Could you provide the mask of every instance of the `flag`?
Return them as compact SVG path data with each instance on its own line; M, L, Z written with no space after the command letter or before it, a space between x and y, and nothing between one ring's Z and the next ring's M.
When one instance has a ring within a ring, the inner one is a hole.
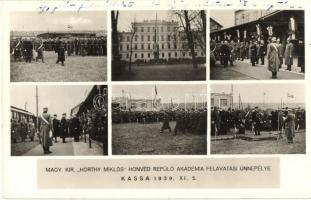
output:
M157 97L157 93L158 95L156 84L155 86L155 94Z
M287 97L290 98L294 98L294 95L292 95L288 93L287 92Z

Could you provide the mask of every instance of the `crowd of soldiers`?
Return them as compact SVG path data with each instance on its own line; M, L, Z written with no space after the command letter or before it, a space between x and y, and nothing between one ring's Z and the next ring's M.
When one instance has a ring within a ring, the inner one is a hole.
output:
M253 109L248 108L243 110L238 108L237 110L229 108L228 110L215 107L213 107L211 114L211 134L215 136L216 135L224 135L232 131L236 134L244 134L247 130L252 132L256 135L260 135L262 131L269 131L267 132L276 131L280 131L284 130L287 124L285 114L293 115L294 130L305 129L306 127L306 119L305 110L300 108L294 109L290 109L286 108L273 110L262 110L257 107Z
M10 52L15 60L20 62L23 60L27 62L37 61L41 59L44 63L44 51L55 51L55 53L62 54L65 56L65 51L67 52L67 56L73 56L71 55L82 56L103 56L107 55L106 41L103 37L89 38L63 38L59 37L54 39L54 38L47 39L35 38L31 38L27 37L25 38L20 38L12 39L10 45ZM61 47L64 52L59 52Z
M15 118L11 119L11 139L13 143L17 143L18 141L25 142L26 142L26 139L30 139L30 141L34 141L35 136L36 132L36 126L34 121L31 117L28 121L24 116L23 118L19 120Z
M277 67L281 68L283 63L287 66L287 70L291 71L293 63L293 57L297 55L298 61L298 66L301 67L301 72L305 72L304 51L304 46L303 41L299 40L298 44L293 45L293 41L289 38L285 41L281 42L281 38L271 37L265 42L263 39L253 39L248 41L232 40L224 40L217 42L213 40L210 42L211 54L211 64L214 65L218 61L225 67L229 65L234 66L234 61L239 60L250 59L250 63L254 66L260 62L261 65L265 65L265 57L268 61L268 66L270 60L275 58L269 58L274 56L272 53L275 47L276 52L276 56L278 59Z
M140 123L144 124L153 123L162 123L162 126L160 132L164 132L166 130L172 131L169 121L176 121L176 124L174 128L174 134L183 133L190 132L188 133L206 134L207 122L207 109L200 109L196 110L194 109L190 109L186 110L182 109L175 110L167 109L168 110L152 111L131 111L127 110L121 111L120 110L112 112L112 123Z

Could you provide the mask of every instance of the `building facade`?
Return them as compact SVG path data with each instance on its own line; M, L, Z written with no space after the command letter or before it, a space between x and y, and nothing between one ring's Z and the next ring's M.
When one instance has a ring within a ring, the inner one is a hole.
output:
M154 59L190 59L191 57L190 49L188 48L187 39L185 33L179 30L179 23L175 21L155 20L144 20L146 21L132 23L132 31L128 32L119 32L119 47L121 58L121 60L130 61L131 49L132 51L132 61L134 62L138 60L147 61ZM198 43L195 43L195 53L197 57L205 57L205 52ZM200 37L201 34L198 32L193 32L194 37Z
M212 18L210 18L210 32L212 32L217 31L222 29L224 27L222 25Z
M220 93L211 93L211 107L216 107L224 109L227 109L232 108L233 104L233 96L232 94Z
M116 97L112 99L112 108L114 111L121 110L142 111L159 111L161 108L161 99L134 99L127 97Z

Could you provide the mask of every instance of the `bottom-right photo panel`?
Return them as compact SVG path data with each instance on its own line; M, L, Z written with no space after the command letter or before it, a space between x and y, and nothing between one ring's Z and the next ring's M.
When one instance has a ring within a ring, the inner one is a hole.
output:
M210 98L211 102L211 138L211 154L306 154L306 119L305 96L305 88L304 84L296 83L282 83L246 84L211 84L210 88L211 92Z

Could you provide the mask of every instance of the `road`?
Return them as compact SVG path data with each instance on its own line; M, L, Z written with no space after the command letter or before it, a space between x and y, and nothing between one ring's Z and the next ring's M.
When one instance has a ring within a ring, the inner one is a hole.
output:
M60 139L59 138L57 143L53 142L53 146L50 147L51 154L43 154L43 150L41 145L39 144L35 147L30 150L30 151L26 152L23 156L72 156L76 155L77 156L90 156L103 155L102 149L100 146L93 142L92 144L92 148L89 148L89 143L84 143L84 140L80 140L80 142L75 142L70 138L66 138L66 143L62 143Z
M271 75L272 76L270 71L268 71L266 66L264 65L257 64L255 67L251 66L250 61L248 60L241 61L237 60L234 64L234 66L229 66L225 68L221 65L217 62L216 66L212 67L211 66L210 76L211 80L268 80L272 79ZM285 70L286 66L284 64L278 73L278 78L274 80L278 80L282 79L285 80L300 79L304 79L304 75L303 73L299 73L297 68L294 68L294 70L290 72L290 71Z

